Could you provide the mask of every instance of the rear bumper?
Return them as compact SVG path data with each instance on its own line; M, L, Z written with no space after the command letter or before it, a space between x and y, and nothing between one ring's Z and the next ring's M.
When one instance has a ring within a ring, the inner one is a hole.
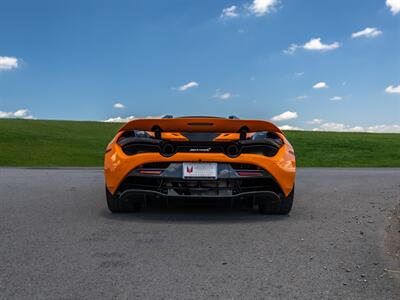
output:
M226 164L221 163L217 164L217 178L212 179L208 178L191 178L187 179L183 178L183 163L171 163L156 175L141 174L143 170L156 170L143 167L132 170L123 180L114 195L123 200L134 202L145 202L149 199L161 199L165 200L176 199L181 199L186 203L197 200L200 201L221 202L224 200L228 200L232 202L241 202L258 201L279 202L284 196L282 190L271 175L264 170L255 170L243 176L243 169L253 166L249 166Z
M294 185L296 168L294 155L291 148L288 144L284 144L273 158L255 154L242 154L235 158L231 158L221 153L178 153L170 157L165 157L157 153L146 153L128 156L123 153L119 146L114 144L109 152L107 152L105 158L105 175L106 185L110 192L114 195L126 177L134 170L141 165L151 163L170 163L193 162L206 162L229 163L251 164L255 165L268 172L274 179L280 187L284 195L288 196Z
M259 205L267 203L281 203L283 195L279 195L273 192L266 191L260 192L246 192L234 195L227 196L191 195L167 195L156 191L152 191L136 189L131 189L119 194L119 199L124 202L128 202L141 205L141 206L146 207L156 205L164 205L168 206L172 204L197 205L226 205L238 207L254 207L254 205Z
M277 193L271 191L253 192L246 192L234 195L225 196L209 195L167 195L160 192L154 191L135 189L126 190L119 195L120 199L132 201L137 202L145 201L147 197L151 197L165 199L169 199L202 200L206 199L215 200L238 200L247 198L260 198L274 202L279 202L281 199Z

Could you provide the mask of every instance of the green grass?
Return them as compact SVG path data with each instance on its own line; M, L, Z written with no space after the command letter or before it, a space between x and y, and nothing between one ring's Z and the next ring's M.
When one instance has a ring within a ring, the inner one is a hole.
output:
M53 121L31 120L10 120L2 119L0 122L0 166L31 166L35 167L48 166L101 166L103 162L103 158L105 147L115 134L121 124L115 124L95 122Z
M122 124L116 124L96 122L56 121L28 120L14 120L0 119L0 166L19 166L42 167L69 166L102 166L105 147ZM298 165L304 167L400 167L400 134L339 133L327 132L307 132L289 131L285 133L295 149Z
M285 133L288 139L294 147L298 166L307 167L400 167L400 134L353 133L325 132L290 131Z

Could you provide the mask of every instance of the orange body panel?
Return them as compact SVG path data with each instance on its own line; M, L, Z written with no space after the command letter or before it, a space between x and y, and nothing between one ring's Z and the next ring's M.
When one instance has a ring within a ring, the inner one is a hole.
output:
M177 153L170 157L165 157L158 153L144 153L129 156L125 154L116 142L123 131L120 131L110 143L107 148L105 156L104 168L106 185L110 192L114 194L122 181L127 175L132 170L143 164L155 162L210 162L233 163L254 164L268 171L275 179L287 197L294 187L296 166L293 148L280 131L275 131L285 143L274 157L270 157L254 154L242 154L235 158L231 158L222 153ZM237 138L237 134L235 133L225 137L228 139ZM224 140L223 134L218 137L214 140ZM146 126L140 127L140 130L151 130ZM174 139L173 133L168 133L169 138ZM178 140L184 138L178 134L176 137ZM257 128L262 125L257 124Z
M271 132L282 133L280 129L270 122L258 120L242 120L218 118L200 118L192 117L190 118L162 119L139 119L131 121L125 124L119 131L135 130L152 131L155 127L159 127L164 132L217 132L236 133L245 126L248 130L248 132L271 131Z

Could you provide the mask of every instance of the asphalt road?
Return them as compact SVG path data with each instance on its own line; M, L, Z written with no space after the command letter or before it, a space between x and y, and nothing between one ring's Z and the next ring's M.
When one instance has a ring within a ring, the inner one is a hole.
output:
M0 169L0 299L220 299L400 299L399 262L395 258L398 245L399 232L393 221L393 211L400 201L400 169L301 169L298 173L294 209L289 217L260 215L249 211L212 208L182 208L149 210L139 214L111 215L105 205L102 171L94 169Z

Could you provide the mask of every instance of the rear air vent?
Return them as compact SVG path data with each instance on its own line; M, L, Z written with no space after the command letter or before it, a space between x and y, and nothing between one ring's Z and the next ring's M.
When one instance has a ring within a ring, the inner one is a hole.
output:
M178 153L221 153L231 158L235 158L242 154L254 154L271 157L275 155L280 150L281 145L272 140L253 141L249 140L233 142L222 142L204 141L205 138L211 138L204 133L200 133L199 135L188 135L196 140L184 141L164 141L147 138L137 138L135 137L125 138L119 141L119 144L125 154L132 155L150 152L157 152L166 157L170 157Z
M203 122L192 122L188 123L188 125L193 126L213 126L214 124L215 123Z
M154 163L150 163L144 164L141 166L141 168L146 169L167 169L169 167L170 163L158 162Z
M261 168L259 166L251 164L232 163L231 162L231 167L235 170L261 170Z

